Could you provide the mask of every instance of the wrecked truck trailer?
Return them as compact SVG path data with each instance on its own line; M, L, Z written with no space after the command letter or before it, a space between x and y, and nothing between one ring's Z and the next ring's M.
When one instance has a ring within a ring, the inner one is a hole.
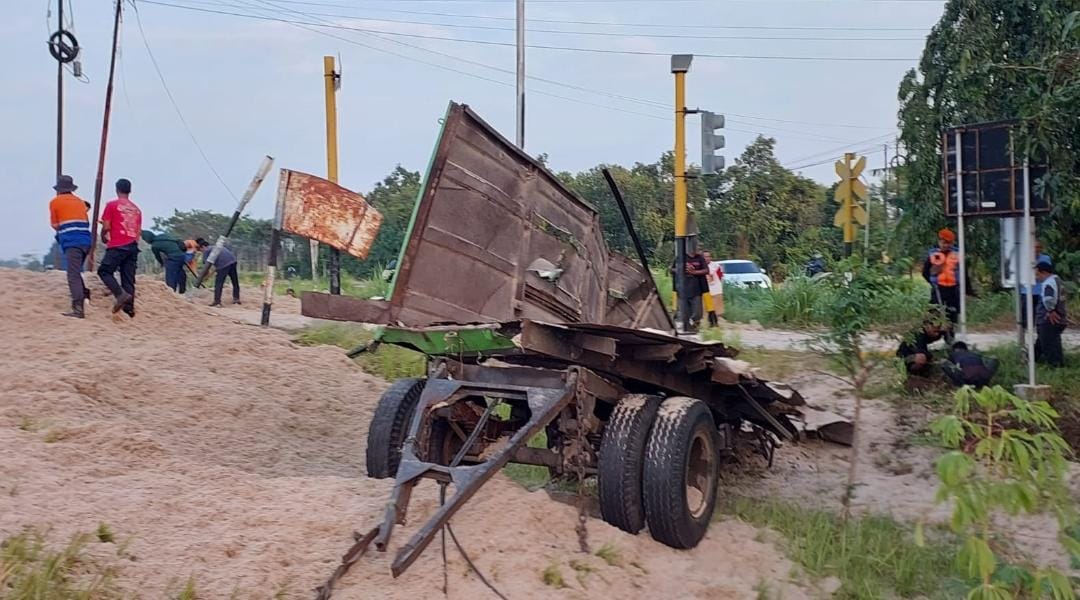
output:
M413 563L456 511L508 462L545 466L557 477L596 478L601 518L632 534L647 527L654 538L675 548L693 548L704 536L714 509L722 455L746 439L770 459L777 440L794 440L799 434L793 423L805 402L791 387L762 379L724 343L700 343L678 337L648 268L607 249L596 210L569 191L550 172L499 135L466 106L451 103L405 239L389 300L368 300L308 292L302 296L303 315L381 324L371 345L395 344L427 355L427 376L396 380L381 397L368 431L367 470L370 477L396 479L382 523L358 539L319 595L328 598L337 580L372 545L385 552L395 525L405 523L412 489L425 478L443 485L443 503L398 551L391 569L397 577Z

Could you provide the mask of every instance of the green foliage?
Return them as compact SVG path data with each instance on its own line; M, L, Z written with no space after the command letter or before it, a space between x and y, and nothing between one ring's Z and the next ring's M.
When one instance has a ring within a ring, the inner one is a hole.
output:
M738 498L732 505L731 512L740 518L755 525L769 527L786 537L785 551L813 577L835 576L842 585L833 597L845 600L866 600L896 597L955 598L961 582L951 565L952 549L944 536L938 535L920 546L912 537L909 528L886 517L873 516L842 521L831 513L803 508L795 505Z
M26 532L6 539L0 545L0 600L96 600L122 597L113 584L114 575L111 569L101 567L84 559L83 552L90 537L86 535L75 535L66 546L56 551L49 549L43 535L37 532Z
M929 307L928 296L921 294L917 283L910 279L891 277L882 265L861 263L854 259L841 262L838 271L820 282L825 300L820 305L820 322L828 329L817 337L818 346L836 353L839 361L853 378L858 379L876 358L863 352L863 338L871 330L883 338L898 340L914 329L926 315Z
M401 378L423 376L426 371L426 359L422 354L396 346L382 345L373 352L365 352L355 359L364 371L391 381ZM311 326L299 332L293 341L302 345L333 345L344 349L351 350L371 341L372 335L369 330L358 324L346 324L342 323Z
M950 451L938 460L936 468L940 484L936 501L951 503L950 527L963 541L956 560L963 573L979 583L968 594L969 598L1004 600L1021 597L1075 598L1070 581L1055 570L1032 565L1013 565L1008 569L999 568L999 559L994 549L996 514L1014 515L1053 512L1059 519L1061 544L1075 557L1080 556L1078 544L1065 533L1075 520L1066 482L1067 458L1072 453L1056 427L1057 411L1045 401L1026 401L999 387L976 390L964 387L956 393L952 414L942 416L932 423L931 430Z
M919 67L910 71L899 85L901 135L907 163L901 174L907 190L897 201L904 214L897 232L908 255L914 258L931 242L932 232L944 224L941 179L941 130L950 126L1015 118L1023 122L1017 137L1018 154L1046 156L1052 166L1052 176L1036 183L1049 191L1058 209L1040 225L1040 236L1059 267L1067 274L1080 275L1080 239L1074 234L1080 221L1080 158L1075 141L1080 138L1080 33L1076 0L1041 0L1037 2L1016 2L1012 0L948 0L942 17L928 37ZM969 265L990 272L996 271L997 227L993 220L973 223L968 233Z

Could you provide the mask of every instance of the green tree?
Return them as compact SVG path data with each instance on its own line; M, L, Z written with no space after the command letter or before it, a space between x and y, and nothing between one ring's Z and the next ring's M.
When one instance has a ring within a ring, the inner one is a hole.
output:
M908 257L918 258L933 241L933 231L948 224L943 215L940 136L943 129L954 125L1019 118L1018 152L1049 157L1053 174L1036 185L1046 186L1055 202L1055 212L1039 225L1047 248L1067 271L1080 274L1080 236L1074 235L1080 224L1080 156L1076 145L1080 135L1080 0L1041 0L1037 2L1018 2L1014 0L948 0L943 15L927 39L919 67L908 72L899 85L901 138L907 161L901 175L909 190L898 202L904 212L897 231ZM970 257L992 264L996 261L997 229L995 221L986 220L973 224L967 237Z

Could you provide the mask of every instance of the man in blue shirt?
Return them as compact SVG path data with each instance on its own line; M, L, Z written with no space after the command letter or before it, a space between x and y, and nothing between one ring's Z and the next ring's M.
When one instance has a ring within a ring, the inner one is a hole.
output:
M233 304L241 304L237 267L237 260L234 254L229 248L222 246L220 251L214 260L212 264L216 272L215 278L214 299L212 306L217 307L221 306L221 300L224 284L227 277L231 280L233 291ZM203 261L209 261L212 247L203 239L200 248L203 252Z
M1065 298L1060 281L1049 263L1041 262L1035 266L1036 279L1043 285L1039 303L1035 307L1035 322L1038 335L1035 346L1036 360L1054 367L1064 367L1064 355L1061 336L1068 323Z

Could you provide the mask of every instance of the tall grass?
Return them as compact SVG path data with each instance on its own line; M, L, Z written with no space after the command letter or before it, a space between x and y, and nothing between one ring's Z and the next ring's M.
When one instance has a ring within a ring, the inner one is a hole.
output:
M830 513L777 502L746 499L735 499L726 511L754 525L769 527L787 538L783 549L813 577L836 577L842 585L832 598L847 600L877 600L883 598L927 598L940 599L961 597L965 589L963 580L956 575L954 568L955 549L944 536L932 537L922 546L917 545L910 528L886 517L870 516L840 521L838 517Z
M381 276L382 267L377 267L373 275L367 278L358 278L342 272L340 283L342 294L363 298L388 298L392 289L389 281L384 280ZM329 290L329 282L328 278L304 279L284 279L279 271L279 276L275 279L274 292L278 295L284 295L290 288L298 295L303 292L308 291L325 292ZM255 287L262 285L265 279L265 272L242 272L240 276L241 283L246 286Z
M86 534L77 535L64 547L57 550L49 549L43 536L40 532L29 531L9 538L0 543L0 598L14 600L105 600L123 597L114 585L112 570L85 560L82 553L92 537Z

